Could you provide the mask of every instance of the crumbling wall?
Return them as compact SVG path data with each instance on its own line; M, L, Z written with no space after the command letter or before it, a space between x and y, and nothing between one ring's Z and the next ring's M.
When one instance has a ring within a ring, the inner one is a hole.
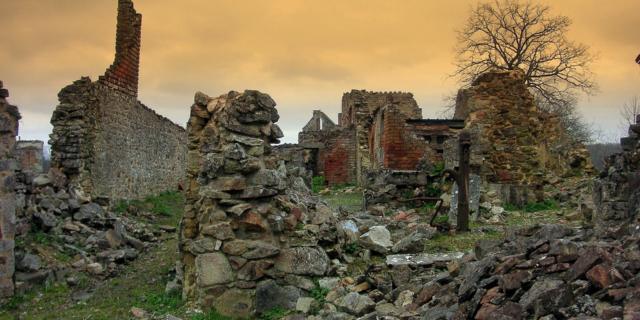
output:
M407 124L406 117L397 106L390 106L383 108L379 111L380 117L376 117L376 120L370 133L370 139L371 143L370 150L372 150L371 157L373 162L379 164L379 168L385 168L395 170L416 170L420 164L428 158L427 154L432 152L426 141L417 137L411 126Z
M15 153L19 163L21 171L29 171L36 174L43 172L44 160L44 142L37 140L21 140L17 141Z
M219 312L236 317L247 317L264 312L275 306L294 308L301 289L285 283L310 281L309 276L323 276L329 266L329 259L324 251L309 239L303 240L298 237L305 233L293 233L303 217L303 212L284 198L287 174L283 164L277 169L268 169L264 161L270 157L271 143L282 137L282 132L275 123L279 118L273 98L265 94L248 90L243 93L232 92L214 99L197 92L188 125L189 135L186 204L181 226L181 259L184 269L184 297L205 309L215 307Z
M395 106L400 113L407 119L416 119L421 118L422 113L411 93L397 92L370 92L363 90L354 90L344 94L342 101L342 111L339 115L339 125L342 127L350 127L355 129L356 149L356 180L360 185L365 181L364 173L376 167L372 161L371 155L372 151L370 147L370 130L377 112L382 108L388 106Z
M637 116L636 123L629 127L629 136L621 139L623 152L612 155L605 159L605 165L599 177L595 182L594 191L594 202L597 208L593 218L597 228L614 235L619 233L621 226L624 231L638 232L635 230L624 230L638 226L640 214L640 116Z
M6 99L9 95L8 90L4 89L2 81L0 81L0 298L8 297L13 295L14 289L13 277L15 269L15 259L14 255L15 239L15 218L16 206L15 183L15 172L17 165L14 155L14 151L18 129L18 120L21 118L17 107L9 104Z
M535 103L533 95L528 90L524 80L524 74L521 70L501 71L489 71L478 77L469 88L462 89L458 94L454 118L465 119L466 128L474 135L472 147L472 165L480 169L481 176L489 182L496 183L522 185L542 185L547 175L561 176L579 171L588 173L592 170L586 147L572 143L554 115L539 111Z
M315 110L311 119L303 128L298 137L298 145L304 149L305 155L305 162L312 164L312 171L315 176L324 176L326 183L330 185L350 183L356 183L356 155L357 145L355 139L355 129L352 127L341 127L337 126L321 111Z
M137 81L141 18L135 11L131 0L119 0L115 62L96 83L85 77L62 89L58 95L60 102L52 116L53 131L49 141L52 147L52 166L64 172L72 186L80 188L92 196L119 199L139 198L169 190L176 190L184 179L186 151L186 133L184 129L156 113L137 100Z

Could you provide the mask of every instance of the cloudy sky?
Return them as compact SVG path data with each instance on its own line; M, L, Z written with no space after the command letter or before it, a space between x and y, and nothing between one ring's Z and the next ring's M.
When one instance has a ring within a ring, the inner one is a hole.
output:
M461 27L474 1L397 0L210 0L136 0L136 9L143 14L143 32L139 100L178 123L184 126L196 91L219 95L230 90L257 89L268 93L277 101L286 142L296 142L297 133L311 115L313 109L322 109L334 120L340 107L342 93L354 88L378 91L412 91L426 117L436 117L442 109L443 99L459 86L449 75L453 70L455 29ZM0 48L0 78L11 93L10 102L19 106L22 113L21 134L22 139L46 139L51 129L49 118L57 103L57 93L61 88L82 76L89 76L95 80L113 62L117 0L2 0L3 22ZM568 38L587 44L599 58L593 67L601 90L595 96L581 98L580 109L586 119L604 131L607 139L614 140L620 136L618 111L621 105L640 92L640 67L632 62L640 50L640 0L563 0L550 2L554 13L568 16L574 21Z

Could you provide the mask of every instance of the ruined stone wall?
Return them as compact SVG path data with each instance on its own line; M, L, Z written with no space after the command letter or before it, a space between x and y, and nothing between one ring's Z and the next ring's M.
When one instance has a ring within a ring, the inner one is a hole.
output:
M2 81L0 81L0 298L12 296L14 292L14 288L13 277L15 269L15 258L14 254L15 240L15 220L16 206L15 183L15 172L17 165L14 155L14 151L18 129L18 121L21 117L16 106L10 105L6 99L9 95L8 90L4 89Z
M285 199L287 171L282 164L278 169L268 169L264 161L270 157L271 144L283 136L281 130L275 123L279 118L273 98L256 91L245 91L244 93L232 92L217 98L211 98L201 93L196 94L188 126L188 177L185 212L181 225L181 259L184 270L183 294L191 302L204 309L214 308L223 314L244 318L267 311L275 306L294 309L301 290L290 283L309 283L309 276L323 276L329 267L329 257L315 243L298 238L304 233L294 233L304 212Z
M95 197L106 197L114 199L128 199L139 198L171 190L177 190L185 175L186 141L186 133L184 129L156 113L139 102L136 98L83 78L62 90L59 95L60 103L54 112L51 121L54 127L50 142L52 149L52 167L60 167L69 178L71 184L80 187L86 192Z
M594 218L596 228L616 237L622 231L638 232L635 230L627 230L638 225L640 217L640 116L638 116L635 123L629 127L629 136L621 139L623 152L612 155L605 159L605 165L599 177L595 182L594 191L594 202L597 208Z
M356 155L357 145L355 141L355 129L352 127L340 127L335 125L323 112L315 110L312 119L307 123L299 134L298 139L298 145L304 148L308 162L316 163L313 169L313 175L324 176L326 183L330 185L352 183L356 183Z
M113 63L107 70L104 75L99 78L98 82L108 87L134 97L138 94L138 80L140 56L142 16L136 12L132 0L118 0L117 30L116 39L116 55Z
M388 106L395 106L400 113L407 119L416 119L421 118L422 113L411 93L397 92L370 92L363 90L354 90L344 94L342 101L342 111L339 115L339 125L342 127L351 127L355 129L356 149L356 180L360 185L365 181L364 172L375 168L376 166L372 161L371 154L374 150L370 150L370 130L376 116L376 112L382 108Z
M185 178L186 134L184 129L156 113L137 100L138 75L141 31L141 15L136 12L131 0L119 0L115 59L113 64L96 83L85 77L62 89L58 95L60 102L50 119L54 129L49 139L52 149L51 166L61 169L69 179L70 184L81 189L94 197L106 197L114 199L126 199L139 198L170 190L176 190Z
M43 150L44 146L44 142L37 140L19 140L16 145L16 157L20 165L20 169L23 171L29 171L33 173L43 173L44 157Z
M472 164L480 169L481 176L489 182L522 185L542 185L547 175L563 176L573 172L588 173L591 169L588 154L584 146L572 144L557 120L552 115L539 111L535 103L534 98L525 85L523 72L518 70L512 71L490 71L478 77L469 88L460 90L457 98L455 118L465 120L466 127L474 137L472 147Z

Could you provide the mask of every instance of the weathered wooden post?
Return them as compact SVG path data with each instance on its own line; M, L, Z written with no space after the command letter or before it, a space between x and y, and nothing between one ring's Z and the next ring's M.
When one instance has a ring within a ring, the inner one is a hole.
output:
M458 192L458 204L457 227L457 231L469 231L469 184L470 162L470 156L471 136L468 131L462 131L459 136L459 168L457 176Z

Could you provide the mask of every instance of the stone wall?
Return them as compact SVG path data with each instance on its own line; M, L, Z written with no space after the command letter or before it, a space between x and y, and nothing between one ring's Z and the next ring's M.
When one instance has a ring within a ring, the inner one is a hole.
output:
M597 228L606 232L612 231L611 234L615 236L620 231L626 231L637 232L637 230L623 230L629 228L637 226L640 222L640 179L640 116L638 116L635 123L629 127L629 136L621 139L623 152L609 156L605 161L605 166L598 179L596 179L594 190L594 199L597 209L593 218Z
M156 113L139 102L136 98L84 78L61 90L59 97L60 103L55 110L51 120L53 130L50 141L52 148L52 167L60 168L68 177L71 185L79 187L92 196L119 199L139 198L170 190L177 190L184 179L186 151L186 133L184 129Z
M524 81L524 73L518 69L513 71L490 71L478 77L469 88L463 89L458 93L455 114L455 119L465 119L466 128L474 135L472 147L472 166L480 169L480 174L487 182L520 185L543 185L548 175L563 176L575 173L591 172L592 168L589 161L588 150L582 145L574 144L562 128L556 116L539 110Z
M16 148L16 157L18 160L20 167L21 171L29 171L36 174L43 172L44 160L44 142L37 140L21 140L17 141Z
M15 239L15 217L16 207L15 182L15 171L18 167L14 157L14 151L18 129L18 120L21 118L17 107L9 104L6 99L9 95L8 90L3 88L3 84L0 80L0 298L12 296L14 292L14 288L13 277L15 269L15 259L14 255Z
M265 94L248 90L243 93L233 92L213 98L197 92L188 126L188 163L185 213L181 223L181 259L184 270L183 293L187 300L204 309L215 308L223 314L243 318L262 313L274 307L293 309L301 293L300 284L314 284L308 277L325 275L329 266L329 258L313 239L300 238L306 232L295 232L307 213L289 201L285 194L288 189L286 182L287 172L283 162L275 169L267 165L272 157L270 143L278 142L283 133L275 123L279 118L273 98Z

